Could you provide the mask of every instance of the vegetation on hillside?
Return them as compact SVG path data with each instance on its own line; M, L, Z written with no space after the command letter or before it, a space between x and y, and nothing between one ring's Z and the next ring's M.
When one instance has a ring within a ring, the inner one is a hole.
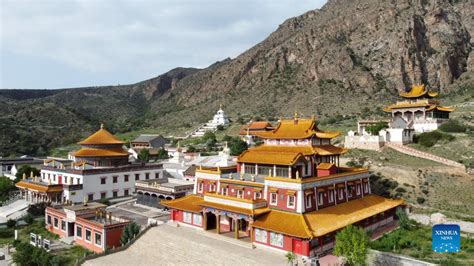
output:
M437 130L434 131L422 133L418 135L414 135L413 139L414 143L418 143L423 146L426 147L431 147L441 141L447 142L451 141L455 139L455 137L449 134L443 133Z
M366 231L362 228L351 225L349 225L337 233L334 251L335 256L342 256L344 259L345 265L366 265L366 258L368 250L369 242L369 238L367 235Z

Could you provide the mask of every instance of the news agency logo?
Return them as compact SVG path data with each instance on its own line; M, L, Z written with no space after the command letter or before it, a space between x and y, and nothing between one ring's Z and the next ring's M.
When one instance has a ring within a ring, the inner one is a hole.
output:
M460 252L460 226L453 224L439 224L433 226L432 231L432 249L434 252L445 253Z

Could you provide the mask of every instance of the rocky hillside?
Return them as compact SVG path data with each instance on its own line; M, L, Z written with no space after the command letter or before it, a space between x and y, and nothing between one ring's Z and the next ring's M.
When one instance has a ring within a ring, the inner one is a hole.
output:
M267 118L289 115L296 109L305 115L315 114L321 117L337 115L371 115L379 112L381 106L395 99L398 91L417 83L424 83L445 95L453 91L473 88L472 75L474 64L471 39L473 32L474 7L471 1L427 1L331 0L320 10L313 10L284 22L266 39L234 59L226 59L202 70L177 69L151 80L127 86L70 89L53 92L33 94L15 91L0 91L0 118L5 126L1 128L0 154L9 151L34 152L36 148L46 149L52 146L75 141L104 121L114 130L123 132L144 127L159 128L189 128L208 119L221 102L233 119L256 116ZM19 146L18 141L26 138L37 145L30 148Z

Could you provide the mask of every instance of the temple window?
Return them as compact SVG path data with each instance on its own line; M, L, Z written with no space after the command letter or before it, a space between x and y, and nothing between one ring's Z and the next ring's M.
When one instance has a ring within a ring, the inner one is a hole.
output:
M271 172L273 169L273 167L263 166L259 166L258 169L258 174L263 175L268 175L270 171Z
M270 243L272 246L283 247L283 235L278 233L270 232Z
M138 174L135 174L135 180L139 180L140 178L140 174L136 173Z
M62 220L61 221L61 231L64 231L65 233L66 229L66 222Z
M215 192L216 189L216 185L212 184L209 184L209 192Z
M262 192L255 192L254 195L254 199L261 199L262 194L260 193Z
M106 184L106 177L102 177L101 180L101 184Z
M160 174L161 173L157 172L155 174L155 179L159 179L160 178Z
M255 174L255 165L245 165L245 169L244 169L245 171L244 172L248 174Z
M360 195L360 185L356 185L356 195Z
M88 201L93 201L94 199L94 194L92 193L90 194L88 194Z
M293 195L288 195L287 202L287 207L290 208L294 208L295 206L295 196Z
M198 186L198 192L201 193L203 192L203 183L199 183Z
M124 175L124 182L129 182L129 175Z
M223 195L227 196L228 194L228 188L222 188L222 195Z
M54 224L53 224L55 228L58 228L58 218L56 217L54 217Z
M118 181L118 176L113 176L113 183L117 183Z
M244 198L244 191L242 190L237 190L237 197L240 198Z
M51 216L49 215L47 215L47 224L50 225L51 223Z
M78 225L76 227L76 237L82 239L82 227Z
M276 167L276 176L283 177L287 177L289 174L289 169L285 167L286 168L280 167Z
M85 231L85 240L89 242L93 241L91 240L92 238L92 234L91 230L86 228Z
M270 193L270 204L273 205L277 205L277 201L278 199L277 197L277 193Z
M306 196L306 207L307 209L312 207L312 198L311 194L310 194Z
M129 196L129 189L124 189L124 196Z
M183 222L191 224L192 222L192 213L187 212L183 212Z
M101 242L102 235L98 233L95 233L95 244L99 246L103 245L102 244L102 240Z
M334 190L329 190L329 203L333 203L334 201Z
M368 183L365 183L364 188L365 193L368 193Z
M118 192L117 191L113 191L113 198L119 197L118 196Z
M267 231L261 229L255 228L255 240L262 243L267 243Z
M105 199L106 197L106 192L101 192L101 199Z
M342 200L344 197L344 189L342 188L340 189L339 190L339 200Z
M318 205L323 205L323 193L321 192L319 193L318 194Z
M352 186L348 186L348 197L352 197L352 193L353 187Z
M145 179L148 180L150 175L149 173L145 173Z

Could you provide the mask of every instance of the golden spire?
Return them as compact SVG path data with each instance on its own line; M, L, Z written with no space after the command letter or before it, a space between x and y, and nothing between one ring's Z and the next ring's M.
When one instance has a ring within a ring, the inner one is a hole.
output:
M295 110L294 115L294 119L297 120L298 118L298 113L296 109Z

